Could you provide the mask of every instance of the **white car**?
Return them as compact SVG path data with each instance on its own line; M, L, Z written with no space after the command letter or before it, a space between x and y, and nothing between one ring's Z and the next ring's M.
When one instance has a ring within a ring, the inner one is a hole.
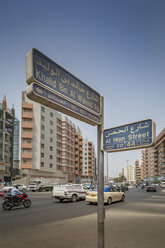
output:
M124 192L120 191L113 187L106 187L104 190L104 203L108 204L109 206L112 202L121 201L123 202L125 200L125 196ZM90 203L91 204L97 203L97 188L87 192L86 195L86 202Z
M27 187L25 185L21 184L13 184L13 187L17 187L18 189L18 190L22 191L22 190L26 191L27 189Z
M161 188L165 188L165 182L161 182Z
M11 191L13 187L11 186L6 186L2 188L2 191L5 193L11 192Z
M52 197L56 198L57 199L61 202L66 199L72 201L72 202L76 202L77 200L81 199L85 200L86 191L83 187L82 185L78 184L69 184L71 185L65 184L67 185L55 185L53 188Z

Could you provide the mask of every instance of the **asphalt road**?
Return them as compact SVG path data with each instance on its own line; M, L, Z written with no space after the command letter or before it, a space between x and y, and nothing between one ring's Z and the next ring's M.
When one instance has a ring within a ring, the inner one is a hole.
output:
M5 212L0 207L0 246L4 248L70 248L93 248L97 247L97 206L93 205L88 205L85 201L81 201L74 203L68 202L60 203L52 198L49 192L36 192L28 194L32 202L32 206L28 209L22 207ZM121 202L115 203L109 206L105 206L106 213L105 224L105 248L151 248L164 247L165 241L164 229L165 227L165 192L146 192L143 190L134 188L126 193L126 198L125 202ZM0 205L2 201L0 198Z

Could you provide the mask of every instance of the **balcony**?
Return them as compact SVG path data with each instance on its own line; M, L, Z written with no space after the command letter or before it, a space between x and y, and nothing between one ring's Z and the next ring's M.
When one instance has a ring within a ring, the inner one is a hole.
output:
M22 118L27 119L33 119L33 113L25 113L23 112L22 114Z
M33 104L28 103L26 102L22 102L22 108L27 109L33 109Z
M22 132L22 138L32 139L33 137L32 131L31 133L27 132Z
M22 163L21 165L21 169L32 169L32 163Z
M21 148L32 149L32 143L22 143Z
M32 153L23 153L22 151L21 158L24 159L32 159L33 155L32 157Z
M82 146L82 141L79 141L79 146Z
M33 123L31 122L22 122L22 128L28 128L32 129L33 127Z

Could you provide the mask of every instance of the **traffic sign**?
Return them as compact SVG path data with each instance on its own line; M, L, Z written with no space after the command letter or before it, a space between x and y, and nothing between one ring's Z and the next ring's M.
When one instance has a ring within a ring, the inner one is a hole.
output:
M75 106L77 106L77 109L81 109L86 112L91 113L91 116L94 115L98 117L97 119L100 119L101 112L100 109L100 94L91 88L86 84L77 78L50 59L36 49L33 48L26 56L26 80L28 84L36 83L50 91L61 99L71 103ZM74 111L75 118L79 119L79 110L76 117L76 111ZM63 108L57 109L62 112ZM95 125L98 125L98 122L96 121ZM58 104L56 101L56 107ZM86 115L90 116L86 113ZM92 120L93 123L93 117Z
M155 143L156 132L155 123L150 119L146 119L148 120L145 120L133 123L104 130L103 135L103 147L104 151L108 152L112 152L128 150L135 149L145 148L153 146Z

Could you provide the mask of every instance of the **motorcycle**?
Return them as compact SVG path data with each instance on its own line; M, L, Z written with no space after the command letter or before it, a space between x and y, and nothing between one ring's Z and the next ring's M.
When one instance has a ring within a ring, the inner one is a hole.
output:
M5 195L7 196L4 195L4 199L3 200L2 206L5 211L8 211L12 209L10 208L16 207L20 207L23 203L23 205L25 208L29 208L31 206L31 202L26 193L24 193L20 195L17 195L17 197L9 195Z

